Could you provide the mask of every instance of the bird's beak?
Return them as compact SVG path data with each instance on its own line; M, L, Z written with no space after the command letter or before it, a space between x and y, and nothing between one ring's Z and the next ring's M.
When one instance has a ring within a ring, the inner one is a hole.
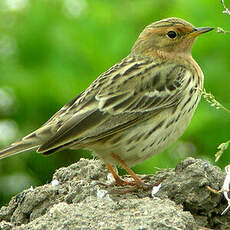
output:
M208 32L214 29L215 28L209 27L197 27L199 28L195 28L193 32L192 31L191 36L196 37L201 34L204 33Z

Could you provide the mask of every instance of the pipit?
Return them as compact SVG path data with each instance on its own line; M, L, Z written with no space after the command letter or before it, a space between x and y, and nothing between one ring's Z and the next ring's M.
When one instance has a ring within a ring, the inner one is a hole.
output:
M0 152L0 159L14 154L33 149L40 153L47 155L67 148L74 149L86 148L91 150L104 161L106 165L113 175L117 184L122 185L130 184L120 179L113 167L116 163L124 168L134 179L133 184L138 187L144 187L142 180L132 171L130 167L145 160L162 151L181 136L187 127L199 102L203 85L203 74L199 66L191 55L191 48L196 37L213 29L209 27L196 28L191 24L179 18L167 18L148 25L141 33L133 46L129 55L102 74L84 91L54 114L47 122L38 129Z

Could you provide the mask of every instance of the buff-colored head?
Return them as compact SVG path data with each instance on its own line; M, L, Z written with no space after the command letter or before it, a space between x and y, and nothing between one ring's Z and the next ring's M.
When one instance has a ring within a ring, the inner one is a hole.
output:
M146 27L140 35L134 45L132 49L132 53L142 55L152 56L160 54L160 55L164 56L164 54L172 54L177 55L183 54L183 56L187 54L190 55L192 46L195 39L199 34L205 33L214 29L210 27L200 27L198 28L189 23L184 20L178 18L172 17L174 18L169 18L158 21L151 24Z

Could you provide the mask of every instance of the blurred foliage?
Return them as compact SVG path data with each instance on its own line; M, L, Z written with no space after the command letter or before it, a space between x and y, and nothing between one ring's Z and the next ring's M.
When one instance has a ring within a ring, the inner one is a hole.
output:
M198 26L207 26L220 27L226 30L230 30L230 15L223 14L223 5L217 0L190 1L178 0L162 1L150 0L55 0L0 0L0 147L4 147L34 130L42 124L64 104L69 101L83 90L100 74L127 55L137 37L144 27L154 21L171 16L181 17ZM230 116L222 110L215 110L206 101L202 100L194 117L191 124L181 139L167 150L142 164L135 167L137 173L153 173L157 168L174 167L179 160L187 156L204 158L214 162L214 155L219 144L230 139ZM10 196L14 195L23 189L42 184L51 180L52 173L59 167L68 165L76 161L81 157L91 157L88 152L80 151L64 151L45 158L33 152L17 155L0 161L0 204L6 204ZM211 32L202 36L196 41L193 51L193 55L202 68L205 75L205 87L207 91L212 93L218 101L226 107L230 109L230 95L229 91L230 83L229 71L230 67L230 57L229 34ZM217 164L222 167L229 163L230 157L230 149L227 149ZM230 2L226 0L226 7L230 7Z

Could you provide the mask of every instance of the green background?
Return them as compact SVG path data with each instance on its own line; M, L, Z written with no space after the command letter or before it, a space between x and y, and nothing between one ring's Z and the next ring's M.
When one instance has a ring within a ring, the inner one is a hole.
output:
M25 0L0 0L0 147L4 147L34 130L42 124L64 104L69 101L83 90L100 74L127 55L137 37L146 25L160 19L173 16L180 17L197 26L205 26L220 27L230 31L230 15L223 14L223 7L219 0L195 0L191 1L177 0L160 1L147 0ZM156 167L161 168L175 167L178 162L188 156L206 159L213 162L217 146L221 143L230 139L230 115L222 110L217 110L202 99L190 126L180 140L163 153L135 167L137 173L151 173L156 171ZM81 151L71 151L67 150L45 157L32 152L16 155L0 161L0 201L1 205L7 204L11 196L31 186L37 186L50 181L55 170L60 167L69 165L82 157L92 157L89 153ZM223 34L213 31L202 36L197 40L193 49L193 55L203 70L205 77L205 87L207 91L212 93L225 107L230 108L230 78L229 74L230 66L230 34ZM218 163L222 168L230 162L230 147L220 159ZM226 0L226 4L230 1Z

